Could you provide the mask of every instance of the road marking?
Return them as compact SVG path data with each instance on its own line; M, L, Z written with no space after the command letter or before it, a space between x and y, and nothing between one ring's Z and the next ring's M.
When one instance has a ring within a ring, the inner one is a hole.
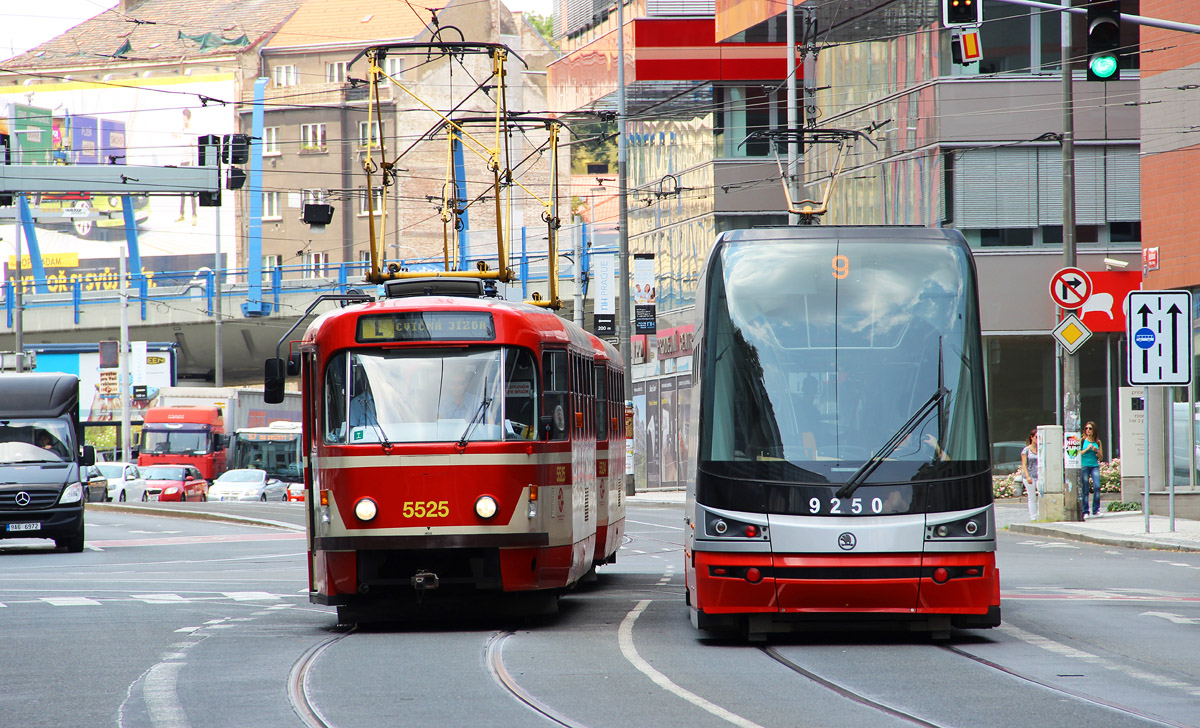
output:
M284 533L244 534L237 535L179 536L160 538L108 540L89 541L88 545L104 548L125 547L182 545L216 543L239 543L263 541L288 540L301 540L307 538L306 534L302 532Z
M155 728L186 728L190 726L185 713L179 701L176 688L179 672L186 663L182 661L166 661L155 664L146 674L143 689L143 694L150 723Z
M272 600L276 600L282 598L277 595L266 592L221 592L227 597L239 601Z
M130 598L134 600L139 600L149 604L168 604L188 602L189 600L177 594L169 593L165 594L131 594Z
M1200 618L1190 618L1180 615L1171 613L1150 611L1141 613L1139 616L1151 616L1166 619L1176 624L1186 624L1191 625L1200 624Z
M100 606L101 602L85 597L44 597L40 600L55 606Z
M655 528L673 530L684 531L683 527L672 526L647 522L643 522L634 520L627 519L627 523L650 526Z
M1123 664L1055 641L1021 629L1010 624L1000 625L999 630L1029 644L1068 658L1075 659L1137 679L1157 686L1180 690L1192 695L1200 696L1200 686L1189 684Z
M619 628L619 643L622 654L633 666L662 688L713 715L743 728L763 728L757 724L733 713L677 685L666 676L654 668L638 654L633 642L632 632L635 621L653 600L641 600L626 616Z

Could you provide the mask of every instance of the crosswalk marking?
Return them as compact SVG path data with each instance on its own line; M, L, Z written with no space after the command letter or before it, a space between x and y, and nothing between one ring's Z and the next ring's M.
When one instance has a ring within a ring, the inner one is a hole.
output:
M55 606L99 606L102 602L86 597L44 597L40 600Z
M177 594L171 593L163 594L131 594L130 597L136 600L140 600L149 604L158 604L181 603L189 601L188 599Z
M281 597L267 592L258 592L222 592L227 597L239 601L272 600L276 600Z

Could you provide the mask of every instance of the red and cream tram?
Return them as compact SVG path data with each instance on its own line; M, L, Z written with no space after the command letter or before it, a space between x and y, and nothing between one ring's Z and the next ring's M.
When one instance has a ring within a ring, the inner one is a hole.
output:
M625 471L624 382L624 370L621 357L612 345L593 335L596 388L596 470L598 483L597 530L595 565L614 563L623 538L625 523L624 475Z
M525 593L542 609L587 574L597 560L609 559L623 522L609 506L603 548L597 552L601 504L597 479L597 380L608 386L599 399L605 412L616 407L606 396L621 362L610 346L596 369L597 344L587 332L547 310L524 303L445 295L417 295L356 304L322 315L309 326L297 348L303 393L311 601L338 607L339 620L348 623L388 618L407 605L455 596L470 600L485 592Z
M711 250L698 285L694 401L687 496L685 545L687 596L693 622L699 629L734 629L752 636L826 623L859 627L881 623L945 635L952 627L985 628L1000 624L999 584L976 278L970 249L957 231L919 228L814 226L724 232Z

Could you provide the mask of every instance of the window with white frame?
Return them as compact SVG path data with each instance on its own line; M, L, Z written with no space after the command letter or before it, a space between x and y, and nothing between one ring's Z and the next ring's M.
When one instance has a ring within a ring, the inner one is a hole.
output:
M297 66L293 64L275 66L273 70L273 78L274 86L279 87L288 87L298 85L298 73Z
M327 252L310 252L305 254L304 259L304 263L306 272L313 277L322 277L330 268L330 254Z
M280 200L280 192L276 191L265 191L262 198L263 203L262 216L263 219L282 219Z
M268 278L273 270L282 266L282 256L277 254L267 254L262 256L262 273L264 278Z
M311 123L307 124L302 124L300 128L300 147L302 151L326 151L327 147L326 130L326 124L322 123Z
M384 199L383 188L372 188L372 208L375 215L382 214ZM359 194L360 206L359 215L365 215L369 214L368 205L368 196L365 188L359 188Z
M359 122L359 147L365 147L369 145L374 148L379 146L382 130L381 122L377 121L369 122Z
M344 61L326 63L326 81L329 83L343 83L346 79L346 73L347 63Z
M301 204L321 204L324 200L324 191L320 189L303 189L301 192Z
M394 79L399 79L403 72L404 68L404 59L401 57L388 57L384 59L384 70L386 74Z
M264 127L262 141L264 156L281 154L281 150L279 146L279 127Z

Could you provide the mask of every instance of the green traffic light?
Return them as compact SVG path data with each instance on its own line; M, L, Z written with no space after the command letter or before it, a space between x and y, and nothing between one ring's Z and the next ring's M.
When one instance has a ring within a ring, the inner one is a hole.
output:
M1104 54L1092 56L1089 62L1089 67L1093 75L1101 79L1106 79L1112 76L1116 73L1118 66L1116 55Z

